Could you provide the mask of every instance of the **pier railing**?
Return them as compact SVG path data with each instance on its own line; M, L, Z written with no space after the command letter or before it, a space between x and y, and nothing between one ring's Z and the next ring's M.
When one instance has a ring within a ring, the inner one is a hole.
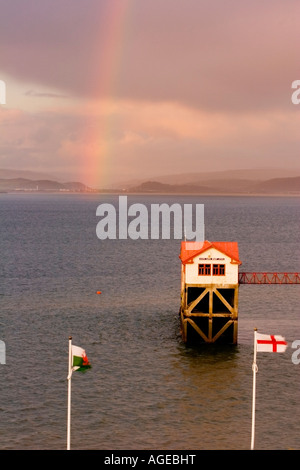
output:
M291 273L289 272L239 272L239 284L300 284L300 273L296 272Z

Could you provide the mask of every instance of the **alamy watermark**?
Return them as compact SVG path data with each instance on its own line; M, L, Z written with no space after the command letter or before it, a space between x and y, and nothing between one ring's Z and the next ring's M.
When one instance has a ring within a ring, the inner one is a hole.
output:
M296 89L292 94L291 99L293 104L298 105L300 102L300 80L296 80L292 82L292 86L290 86L294 89Z
M4 341L0 340L0 364L6 364L6 346Z
M96 231L97 237L102 240L107 239L130 239L134 240L141 239L179 239L194 240L200 243L204 242L204 204L184 204L174 203L170 205L166 203L157 204L151 203L149 209L145 204L137 203L128 205L127 196L119 196L118 207L116 208L113 204L107 203L103 203L98 206L95 214L102 219L97 223Z
M292 354L292 363L296 365L300 364L300 340L294 340L292 344L292 348L297 350ZM297 348L299 349L296 349Z
M2 80L0 80L0 105L5 105L6 103L6 85L4 81Z

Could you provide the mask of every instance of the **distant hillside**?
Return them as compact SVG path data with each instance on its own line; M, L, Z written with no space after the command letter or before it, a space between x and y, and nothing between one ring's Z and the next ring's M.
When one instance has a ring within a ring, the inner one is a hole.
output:
M192 173L184 173L176 175L169 175L154 177L150 178L154 181L170 184L185 184L189 183L200 184L207 184L208 181L219 181L240 180L256 182L261 182L277 178L287 178L296 176L300 176L300 168L296 169L285 169L269 168L267 169L250 169L238 170L240 169L232 170L210 171L204 171L200 172L195 171Z
M148 181L128 189L127 193L154 193L177 194L261 194L300 194L300 177L288 178L276 178L257 183L256 181L242 180L211 180L207 181L207 185L191 183L192 184L168 184L155 181Z
M0 179L14 179L21 178L33 180L57 180L61 181L61 178L55 176L51 174L43 172L24 170L20 170L6 169L0 168Z
M78 192L89 191L93 191L82 183L78 182L71 182L61 183L56 181L48 180L33 180L25 178L0 178L0 191L74 191Z
M125 180L115 183L115 187L120 187L127 190L133 187L137 187L141 184L147 181L156 182L172 185L185 185L187 184L197 186L201 185L206 186L217 187L220 185L229 187L233 184L236 186L241 184L245 186L254 183L260 183L277 178L286 178L300 176L300 168L292 169L282 169L271 168L267 169L255 169L233 170L211 171L196 171L189 173L184 173L165 175L153 175L146 177L135 178L134 180L125 181Z
M89 192L137 194L192 194L205 195L214 194L218 195L241 194L249 195L254 194L268 195L272 194L285 195L300 195L300 176L290 177L271 178L264 180L249 179L245 178L231 177L228 172L223 172L226 174L223 179L210 172L211 177L205 179L202 174L201 181L184 181L174 184L154 180L141 182L130 187L121 189L114 188L108 189L93 189L80 182L60 182L52 179L42 178L28 178L18 177L14 178L0 177L0 192L7 192L16 191L47 192Z
M201 193L212 193L218 192L218 189L205 186L186 184L178 185L180 184L174 185L166 184L154 181L147 181L138 186L130 188L127 192L134 193L176 193L196 193L194 194Z
M276 178L260 183L254 184L251 189L252 192L267 193L286 193L284 194L293 193L300 193L300 177L282 178Z

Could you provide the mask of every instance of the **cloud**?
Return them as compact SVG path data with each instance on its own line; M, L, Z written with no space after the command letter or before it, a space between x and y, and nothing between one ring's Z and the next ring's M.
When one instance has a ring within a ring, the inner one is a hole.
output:
M59 94L58 93L46 92L38 92L34 90L29 90L25 92L25 96L41 98L56 98L60 99L61 97L62 99L69 98L65 95Z
M165 174L185 172L215 171L220 169L249 168L264 166L274 166L274 162L284 167L298 167L298 160L300 140L296 114L288 115L282 112L250 113L239 114L238 121L235 113L209 112L192 108L176 103L137 102L124 100L112 102L92 101L84 108L58 108L42 112L28 113L17 110L0 110L0 128L6 131L0 134L0 167L36 169L59 175L61 179L78 179L95 187L112 184L129 179L147 178Z
M82 126L82 122L79 122L77 117L59 112L45 113L29 113L14 109L1 109L0 116L0 127L2 131L0 135L0 167L16 169L20 168L35 169L40 171L53 169L55 173L65 172L65 158L58 154L62 146L63 140L72 140L74 131Z
M297 0L285 2L274 0L243 2L237 1L179 0L123 1L127 7L122 11L120 3L115 0L88 0L81 2L66 0L44 0L40 2L27 0L25 8L23 0L12 0L0 3L2 12L0 29L1 63L3 70L20 78L78 96L98 98L113 96L121 99L177 101L196 108L233 111L287 108L291 81L295 79L299 70L296 44L298 40L298 28L297 19L300 13L300 6ZM115 24L119 14L119 24Z
M247 3L236 0L105 0L44 0L40 2L33 0L1 0L0 36L1 78L6 80L8 104L0 109L0 167L36 169L83 180L86 184L100 185L103 181L107 182L179 172L267 166L283 166L298 167L299 143L299 111L291 102L291 83L300 77L297 45L298 40L300 5L298 0L253 0Z

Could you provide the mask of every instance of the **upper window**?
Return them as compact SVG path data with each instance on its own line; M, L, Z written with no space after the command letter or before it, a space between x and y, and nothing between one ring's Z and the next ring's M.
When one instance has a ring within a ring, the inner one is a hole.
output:
M198 270L199 275L210 275L211 273L211 265L209 264L199 264L199 272Z
M214 264L213 267L213 275L225 275L225 264Z

